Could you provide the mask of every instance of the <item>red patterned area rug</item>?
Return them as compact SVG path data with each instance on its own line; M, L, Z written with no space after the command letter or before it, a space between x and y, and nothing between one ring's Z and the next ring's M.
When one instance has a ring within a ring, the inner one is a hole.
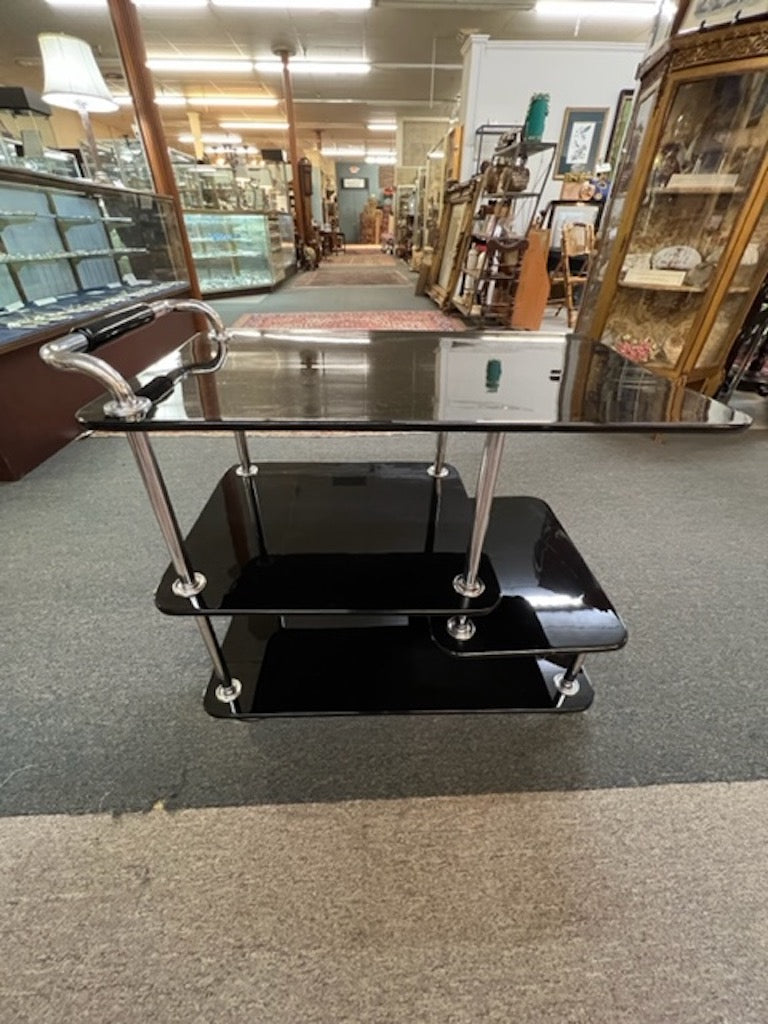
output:
M323 257L319 268L354 265L358 266L382 266L394 268L399 267L405 270L405 265L393 256L378 250L370 251L350 251L348 246L347 251Z
M449 317L437 311L370 311L364 312L247 313L234 322L234 328L243 327L265 330L274 329L335 329L370 330L456 332L466 330L463 322L457 317Z
M352 265L329 267L322 263L320 268L298 276L292 283L292 288L370 286L407 286L412 284L412 279L405 273L392 266L380 267L356 263Z

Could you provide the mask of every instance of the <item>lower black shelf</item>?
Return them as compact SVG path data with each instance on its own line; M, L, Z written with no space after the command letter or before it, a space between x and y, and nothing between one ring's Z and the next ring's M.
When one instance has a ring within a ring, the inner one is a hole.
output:
M224 653L233 676L241 681L243 690L237 703L224 703L216 697L217 679L211 678L203 703L207 712L214 717L244 720L302 716L404 714L543 712L557 713L583 711L592 703L593 693L585 672L578 674L579 692L564 699L555 688L554 679L564 668L555 661L530 657L467 659L457 658L441 650L432 642L426 621L414 618L405 626L311 629L285 629L279 619L235 617L224 641Z

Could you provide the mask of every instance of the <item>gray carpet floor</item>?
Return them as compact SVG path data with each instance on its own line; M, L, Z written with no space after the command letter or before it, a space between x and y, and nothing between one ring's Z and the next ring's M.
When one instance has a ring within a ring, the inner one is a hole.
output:
M124 440L96 437L76 443L19 483L2 489L5 590L2 654L6 670L0 722L0 812L4 814L146 810L160 799L175 807L628 786L672 782L752 779L768 776L765 645L761 622L768 595L762 552L767 498L765 432L731 437L675 437L658 444L645 436L516 435L508 439L499 492L535 494L550 502L629 625L630 641L624 650L590 659L597 700L587 714L562 718L503 716L298 720L251 726L209 720L199 704L209 665L193 624L156 614L150 595L167 560ZM163 438L156 445L183 527L191 525L210 488L235 457L232 442L218 437ZM383 437L254 438L253 453L260 460L430 459L432 438L404 435ZM477 470L481 437L453 439L449 455L472 489Z

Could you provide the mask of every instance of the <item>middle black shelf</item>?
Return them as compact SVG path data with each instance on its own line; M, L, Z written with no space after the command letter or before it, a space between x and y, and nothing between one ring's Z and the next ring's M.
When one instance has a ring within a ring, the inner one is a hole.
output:
M233 467L223 476L185 541L192 566L207 578L200 609L172 591L176 573L168 566L155 596L158 608L168 614L315 616L319 626L324 616L378 616L430 616L433 640L449 654L474 657L610 650L623 646L627 632L615 609L547 504L534 497L496 497L479 572L486 591L469 602L454 591L453 578L463 571L475 505L454 468L441 480L428 475L426 463L265 463L254 478L242 478ZM478 627L471 641L453 641L445 628L445 617L465 610Z

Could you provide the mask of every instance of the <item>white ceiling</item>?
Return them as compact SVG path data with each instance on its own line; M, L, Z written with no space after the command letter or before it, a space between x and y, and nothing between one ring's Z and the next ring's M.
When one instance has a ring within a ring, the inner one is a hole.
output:
M461 83L461 45L466 36L475 31L499 39L585 39L622 42L644 42L650 32L650 23L620 21L611 15L612 2L605 0L606 17L578 20L579 0L573 0L574 16L556 20L544 19L533 11L533 0L513 0L502 5L495 0L456 3L452 0L380 0L370 11L328 12L252 11L209 7L191 11L139 11L148 56L219 56L257 58L271 56L275 47L285 47L309 59L335 58L371 61L372 71L364 77L292 76L300 147L308 149L317 144L317 131L321 129L323 144L366 144L381 148L395 139L366 130L366 122L377 117L449 117L455 110ZM68 10L50 6L43 0L0 0L0 11L10 15L2 18L0 62L6 84L13 84L14 68L28 81L30 69L41 67L36 35L42 31L65 32L90 42L113 92L121 91L120 63L108 12L104 10ZM203 94L281 95L280 75L249 73L242 75L195 76L172 73L155 73L155 91ZM284 118L283 106L263 111L234 107L224 110L199 106L204 131L220 131L219 121L241 118L268 120ZM170 144L177 145L176 136L190 128L185 110L165 109L162 113ZM288 139L282 131L244 131L244 141L255 145L285 147Z

